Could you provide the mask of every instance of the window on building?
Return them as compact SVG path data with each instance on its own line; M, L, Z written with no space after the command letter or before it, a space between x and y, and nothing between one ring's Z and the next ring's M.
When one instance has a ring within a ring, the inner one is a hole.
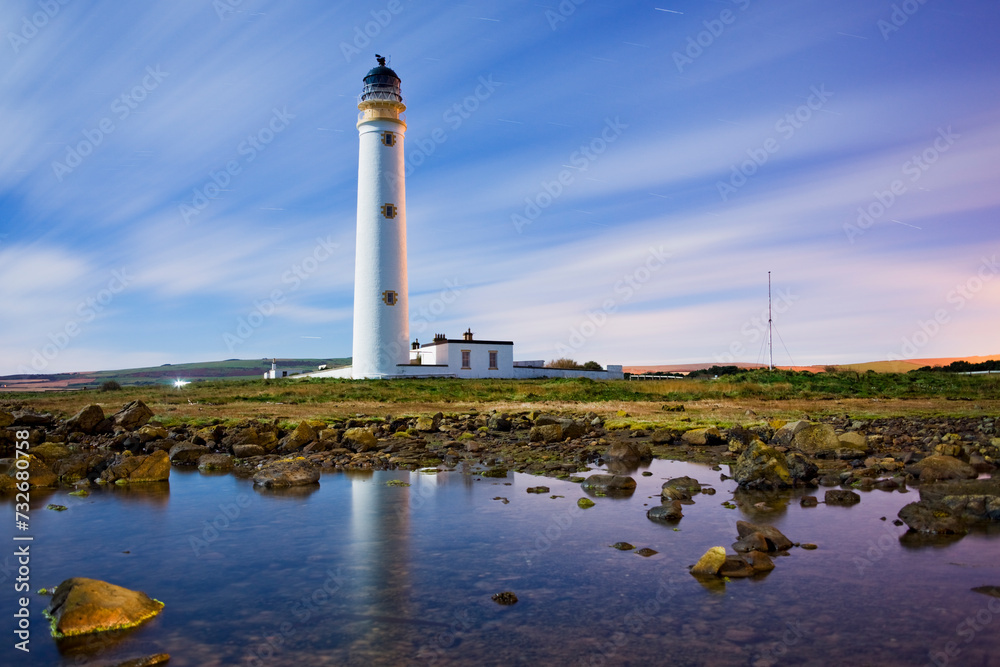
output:
M381 140L384 145L388 147L393 147L396 142L396 134L390 131L386 131L381 134Z
M387 306L393 306L397 304L398 300L398 295L395 291L391 290L387 290L382 293L382 299Z
M462 365L462 369L471 369L471 350L461 350Z
M398 210L393 203L385 203L381 208L381 212L384 217L388 219L394 219L398 212Z
M489 351L489 370L498 370L498 351Z

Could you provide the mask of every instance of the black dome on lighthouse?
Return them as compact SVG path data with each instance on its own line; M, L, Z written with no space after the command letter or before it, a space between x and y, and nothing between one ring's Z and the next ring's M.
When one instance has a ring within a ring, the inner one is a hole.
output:
M401 81L397 74L392 69L385 65L385 58L377 56L379 64L368 72L364 78L364 88L360 100L383 100L403 102L400 85Z

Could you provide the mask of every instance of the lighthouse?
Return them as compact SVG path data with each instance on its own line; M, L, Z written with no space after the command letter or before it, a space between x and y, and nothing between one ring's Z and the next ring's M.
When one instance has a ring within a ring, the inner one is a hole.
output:
M406 108L402 99L399 76L377 55L378 65L366 74L358 105L359 156L352 376L356 379L380 378L396 375L399 364L409 364L408 307L404 141L406 125L402 115Z

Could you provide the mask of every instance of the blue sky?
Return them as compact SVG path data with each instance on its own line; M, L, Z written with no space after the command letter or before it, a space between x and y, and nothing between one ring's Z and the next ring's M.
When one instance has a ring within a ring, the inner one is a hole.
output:
M80 371L228 358L350 356L357 163L356 98L379 52L400 75L407 107L407 200L411 335L425 342L441 331L454 337L470 326L479 338L514 340L517 359L571 358L624 363L759 361L769 272L773 272L778 363L844 363L892 358L995 354L1000 300L1000 168L999 6L992 0L802 0L465 2L262 0L6 1L0 7L0 304L0 373Z

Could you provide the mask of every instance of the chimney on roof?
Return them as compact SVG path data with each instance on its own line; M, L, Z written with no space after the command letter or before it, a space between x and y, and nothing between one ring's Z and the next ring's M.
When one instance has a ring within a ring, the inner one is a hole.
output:
M473 332L471 332L471 328L469 328L463 335L463 340L468 341L472 341L473 339Z

